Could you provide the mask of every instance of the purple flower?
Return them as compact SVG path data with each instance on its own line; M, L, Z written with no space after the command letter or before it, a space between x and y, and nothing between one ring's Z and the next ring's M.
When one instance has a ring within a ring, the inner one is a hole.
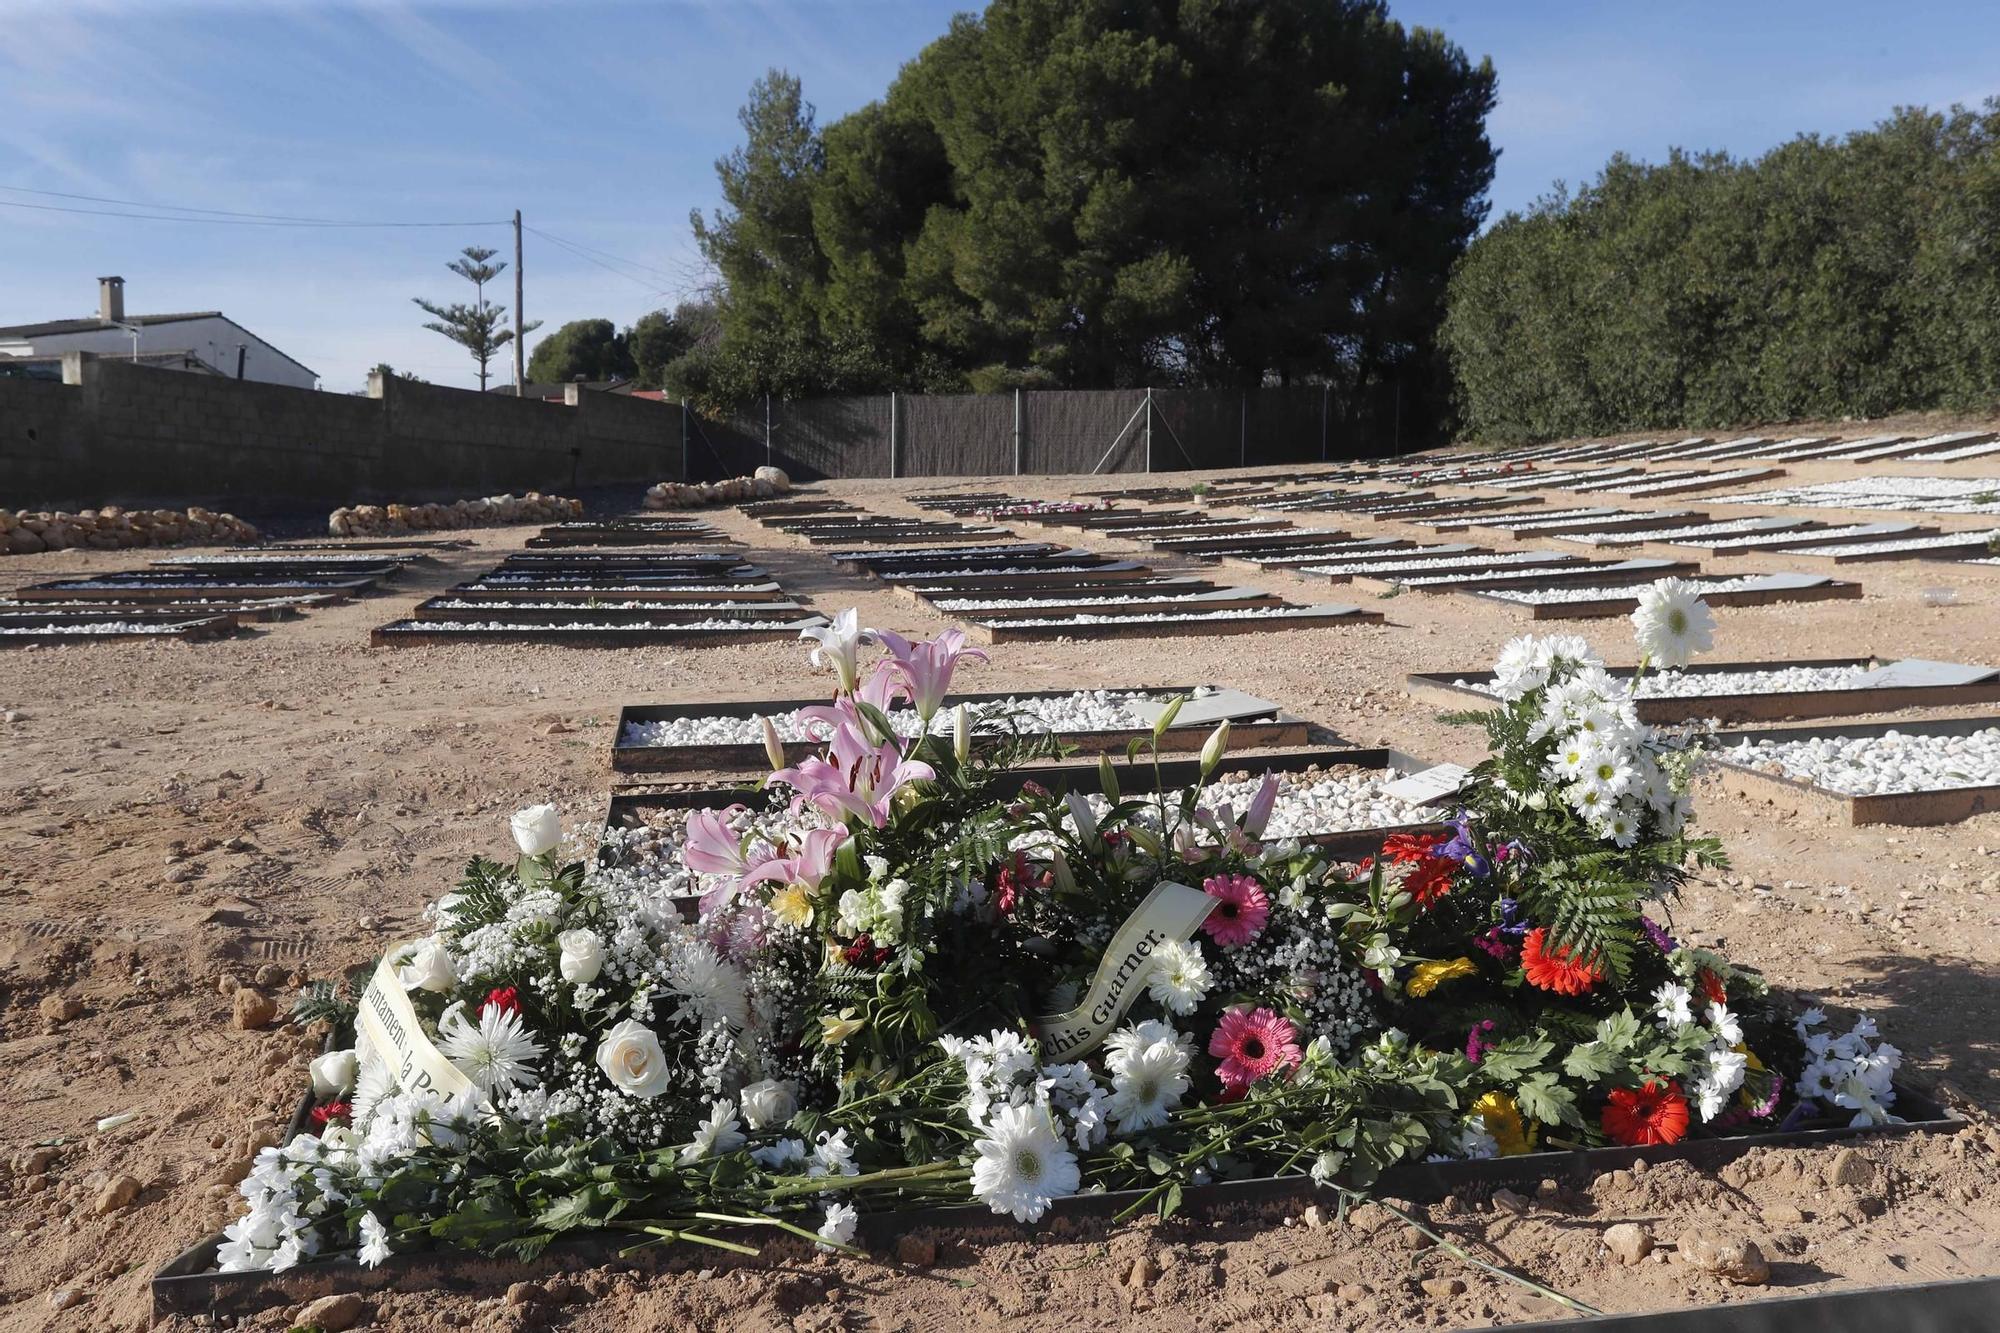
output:
M1678 947L1675 941L1658 925L1642 914L1640 921L1643 930L1652 944L1663 954L1672 954Z
M1511 960L1514 948L1502 934L1500 927L1494 926L1473 939L1473 944L1499 961L1506 962Z
M1490 868L1488 858L1473 835L1470 819L1466 811L1462 810L1452 824L1454 836L1435 850L1435 855L1456 860L1477 877L1486 875Z
M1504 897L1499 901L1502 912L1502 921L1495 929L1502 934L1518 936L1525 935L1530 928L1529 923L1519 919L1519 901L1510 897Z
M1484 1040L1485 1034L1491 1032L1496 1026L1495 1020L1488 1019L1476 1024L1470 1031L1466 1040L1465 1053L1469 1062L1479 1063L1487 1046L1491 1044Z

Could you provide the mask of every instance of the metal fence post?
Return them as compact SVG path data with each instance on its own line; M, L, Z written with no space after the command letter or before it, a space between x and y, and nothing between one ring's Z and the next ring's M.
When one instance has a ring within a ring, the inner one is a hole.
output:
M768 392L766 396L765 429L766 451L766 464L771 465L773 461L772 410L772 401L771 396Z
M1247 466L1247 389L1242 394L1241 401L1239 435L1239 466Z
M1013 392L1013 438L1014 474L1018 476L1022 473L1023 462L1022 433L1022 391L1017 387Z
M898 394L892 390L890 398L889 441L889 477L894 480L899 474L898 409Z
M1149 475L1153 470L1152 413L1153 391L1149 386L1146 391L1144 403L1145 421L1144 427L1145 437L1145 470Z
M1322 402L1321 461L1328 461L1328 417L1330 402L1330 384L1323 384Z
M688 401L685 397L681 402L680 437L681 451L680 480L689 481L689 442Z

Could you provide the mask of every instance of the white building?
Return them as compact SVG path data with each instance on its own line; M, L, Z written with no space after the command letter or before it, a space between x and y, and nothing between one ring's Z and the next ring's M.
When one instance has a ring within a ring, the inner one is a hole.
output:
M63 352L85 351L107 359L133 359L157 366L177 363L228 377L315 389L317 374L218 311L140 315L125 314L122 276L100 277L98 316L0 328L0 373L5 373L6 359L58 363Z

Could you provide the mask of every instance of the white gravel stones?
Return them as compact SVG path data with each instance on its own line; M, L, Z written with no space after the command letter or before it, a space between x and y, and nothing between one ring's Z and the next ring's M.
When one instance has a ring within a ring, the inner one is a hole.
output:
M1940 534L1934 536L1859 543L1815 548L1810 554L1830 557L1884 555L1901 552L1917 552L1942 548L1964 546L1967 542L2000 543L2000 529L1991 529L1980 532L1963 532Z
M1864 796L2000 785L2000 726L1962 735L1907 733L1892 728L1879 735L1858 737L1820 736L1784 741L1746 741L1721 753L1723 758L1737 765L1806 782L1844 796Z
M2000 515L2000 479L1890 476L1867 476L1840 481L1755 492L1730 498L1732 503L1869 510L1888 509L1912 512L1977 515Z
M1495 589L1484 594L1491 597L1526 604L1606 601L1637 598L1653 585L1648 583L1618 587L1578 586L1525 589ZM1696 585L1705 594L1782 587L1794 588L1826 583L1827 579L1803 579L1789 575L1780 582L1762 575L1748 575L1736 578L1700 578L1685 580Z
M1193 624L1246 621L1264 621L1279 622L1289 619L1327 618L1354 615L1360 608L1332 603L1307 606L1292 605L1267 608L1252 608L1200 613L1161 613L1118 615L1081 614L1065 618L1033 619L994 619L981 622L993 628L1029 628L1041 630L1065 626L1086 627L1150 624Z
M1602 510L1585 517L1551 520L1545 523L1514 523L1507 525L1510 530L1525 528L1549 531L1552 535L1571 530L1590 531L1611 524L1652 517L1667 522L1692 516L1692 511L1680 510L1659 511L1649 514L1634 511Z
M781 611L803 615L803 609L793 604L755 601L747 602L718 601L675 602L632 600L595 600L586 608L579 608L575 602L552 602L508 601L499 606L492 602L457 598L440 598L430 604L433 610L553 610L697 612L708 612L721 619L721 613L736 611L759 613Z
M746 632L795 633L803 622L762 622L723 618L710 618L706 620L668 623L596 622L582 620L560 623L541 623L494 621L444 621L406 620L389 627L399 632L446 633L486 633L504 631L540 635L562 632L594 631L632 634L658 630L678 633L729 630ZM817 617L811 623L821 623Z
M1342 769L1278 774L1279 794L1263 836L1269 842L1356 830L1434 822L1441 817L1439 809L1411 803L1386 794L1384 788L1405 775L1393 769ZM1203 787L1197 804L1213 812L1226 805L1240 818L1263 783L1263 771L1251 768ZM1111 806L1101 795L1088 797L1093 811L1101 817ZM1137 818L1155 828L1159 826L1158 814L1142 809ZM1165 793L1164 802L1171 809L1179 793ZM1157 812L1157 801L1144 798Z
M1620 517L1625 511L1604 507L1573 507L1567 508L1518 511L1484 514L1477 519L1477 526L1509 528L1519 526L1542 526L1560 522L1597 520Z
M1590 545L1626 545L1653 542L1671 543L1711 537L1725 537L1802 526L1802 521L1762 517L1735 519L1685 526L1612 533L1580 533L1560 535L1558 539Z
M1492 568L1521 565L1551 565L1575 562L1579 557L1551 552L1516 552L1479 554L1398 560L1392 559L1307 566L1298 571L1307 574L1362 575L1379 572L1412 572Z
M1072 735L1085 732L1142 731L1151 726L1128 706L1156 697L1141 691L1088 690L1048 697L1016 697L967 705L975 721L1004 718L1023 733ZM631 723L622 729L618 744L622 747L761 745L761 722L754 717L710 716ZM782 740L789 742L818 742L828 733L824 724L811 724L795 711L770 716ZM916 735L920 724L914 709L900 709L889 714L900 735ZM950 727L950 712L942 712L933 719L932 730L941 734ZM1205 688L1193 692L1196 698L1207 692ZM1165 703L1167 696L1157 696L1157 702Z
M0 627L0 635L11 636L80 636L175 635L199 620L164 624L145 622L117 621L67 625L51 624Z
M1633 697L1641 699L1662 698L1687 698L1844 691L1873 688L1878 682L1881 666L1847 665L1834 667L1793 666L1769 669L1691 673L1687 672L1654 672L1642 677ZM1491 684L1460 679L1454 683L1460 687L1492 694Z
M1152 593L1132 595L1075 595L1058 599L1020 598L987 600L970 598L937 599L934 603L939 610L963 615L978 616L987 613L1051 606L1114 607L1122 605L1184 602L1193 608L1218 599L1212 594L1197 594ZM1256 589L1230 589L1223 590L1245 598L1259 595Z
M1673 476L1658 474L1659 480L1614 488L1620 493L1635 496L1667 491L1711 488L1771 475L1772 469L1757 467L1746 467L1719 471L1695 471ZM1690 487L1690 482L1701 482L1700 487Z
M1709 543L1710 548L1716 550L1731 550L1770 546L1778 546L1835 539L1847 536L1865 536L1881 533L1886 534L1889 525L1873 524L1854 524L1802 531L1790 530L1719 539Z

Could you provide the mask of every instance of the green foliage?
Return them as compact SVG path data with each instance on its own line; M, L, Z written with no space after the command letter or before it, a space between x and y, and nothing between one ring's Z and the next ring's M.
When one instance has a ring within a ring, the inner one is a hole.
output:
M1924 409L1987 410L2000 395L2000 240L1991 223L2000 200L2000 99L1977 111L1904 109L1871 129L1837 141L1804 135L1752 161L1676 151L1656 166L1614 156L1595 181L1571 195L1560 189L1522 214L1510 214L1471 247L1452 275L1442 334L1465 433L1494 442Z
M637 368L625 334L621 334L609 319L587 319L568 322L536 345L525 368L528 380L535 383L558 383L579 379L595 381L632 377Z
M711 404L754 393L799 394L902 388L929 390L1328 382L1355 396L1399 390L1415 411L1437 366L1433 340L1449 269L1483 219L1495 154L1483 131L1495 77L1436 32L1399 26L1372 0L1279 0L1253 5L996 0L982 13L962 16L898 76L883 98L820 130L795 78L774 72L756 85L742 114L746 144L717 164L726 207L694 222L698 243L721 277L722 338L689 368L696 395Z

